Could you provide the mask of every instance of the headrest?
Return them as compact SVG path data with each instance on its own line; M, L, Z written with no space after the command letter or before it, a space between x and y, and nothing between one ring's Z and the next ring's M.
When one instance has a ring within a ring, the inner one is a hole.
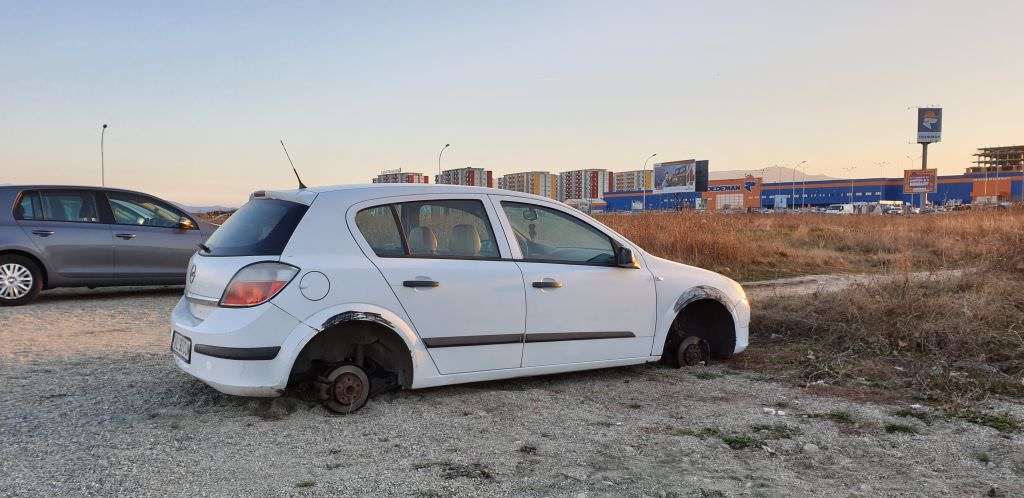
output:
M408 235L408 242L410 251L414 254L435 254L437 251L437 239L432 229L428 227L420 226L412 229Z
M452 255L473 256L478 255L481 248L481 238L475 226L468 224L461 224L453 227L449 242L449 249Z

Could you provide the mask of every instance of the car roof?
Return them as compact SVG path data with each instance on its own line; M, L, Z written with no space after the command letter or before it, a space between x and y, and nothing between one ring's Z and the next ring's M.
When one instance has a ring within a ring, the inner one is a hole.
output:
M477 187L454 185L394 183L379 183L375 184L356 184L310 187L303 189L279 190L268 190L264 191L267 197L307 204L311 204L315 197L322 194L330 195L343 194L359 200L394 196L425 194L454 194L507 195L521 197L550 202L557 202L550 198L526 193L487 187Z
M121 188L90 185L74 185L42 184L0 184L0 189L6 189L22 191L23 190L95 190L118 191L136 193L144 193L134 190Z

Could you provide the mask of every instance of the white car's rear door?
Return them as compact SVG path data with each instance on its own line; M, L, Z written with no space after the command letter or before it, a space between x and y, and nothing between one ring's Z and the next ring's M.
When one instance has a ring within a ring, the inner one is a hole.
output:
M525 281L527 316L523 363L525 367L644 357L649 356L652 347L656 315L655 283L652 274L639 262L640 268L622 268L614 265L614 246L624 242L617 241L579 213L566 206L554 203L538 203L530 199L511 196L492 196L506 231L513 234L509 240Z
M496 213L484 195L422 195L390 198L358 204L350 211L356 239L393 289L441 374L449 374L520 367L525 323L524 283L520 269L510 257L510 249L496 222Z

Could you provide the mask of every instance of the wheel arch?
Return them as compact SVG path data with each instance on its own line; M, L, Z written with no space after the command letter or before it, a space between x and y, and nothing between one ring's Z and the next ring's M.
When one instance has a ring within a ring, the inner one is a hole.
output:
M666 313L664 330L659 335L660 339L655 343L654 355L660 354L664 357L672 348L672 342L683 338L678 336L688 323L704 328L710 336L705 338L710 343L712 353L724 355L733 354L737 340L737 319L732 305L726 293L712 286L700 285L691 288L682 293L674 302L671 309Z
M421 370L425 368L424 361L428 362L431 369L433 365L412 328L397 315L385 309L370 304L350 304L331 307L316 314L303 322L313 330L295 349L296 353L291 363L288 379L288 385L303 378L312 361L323 360L322 355L332 352L342 354L346 351L341 345L354 342L364 345L374 342L380 342L375 348L379 352L381 346L395 354L395 363L387 365L398 368L398 383L403 388L411 388L413 380ZM319 350L325 347L327 351Z

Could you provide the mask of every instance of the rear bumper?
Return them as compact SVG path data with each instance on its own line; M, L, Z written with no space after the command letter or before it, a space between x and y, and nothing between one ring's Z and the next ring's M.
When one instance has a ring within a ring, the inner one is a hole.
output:
M189 338L192 342L191 362L187 363L175 354L174 358L179 368L221 392L233 395L263 397L279 396L287 385L295 352L287 345L295 342L286 340L294 333L305 334L313 331L271 303L251 308L218 308L202 313L204 319L197 318L192 312L187 301L182 297L172 313L171 329Z

